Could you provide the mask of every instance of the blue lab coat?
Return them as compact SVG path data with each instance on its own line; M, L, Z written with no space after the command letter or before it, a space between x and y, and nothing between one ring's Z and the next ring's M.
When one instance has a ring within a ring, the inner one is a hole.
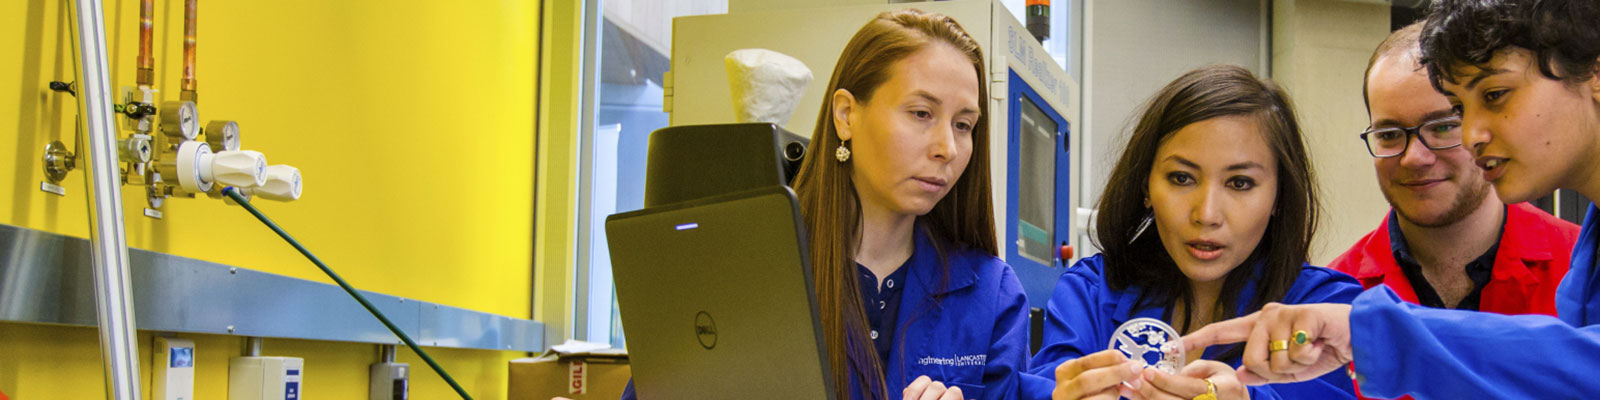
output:
M940 260L920 225L915 230L915 248L897 318L895 345L890 354L890 364L885 366L885 380L890 398L899 399L904 388L919 376L925 375L946 385L960 387L965 397L971 399L1011 399L1016 397L1019 374L1028 367L1028 306L1024 292L1012 268L1001 260L977 250L948 251L948 278L942 277ZM852 379L852 393L861 393L858 382Z
M1541 315L1506 315L1426 308L1402 302L1391 289L1379 286L1362 294L1354 301L1349 321L1356 370L1364 395L1379 397L1397 397L1408 393L1419 400L1472 398L1567 399L1600 397L1600 379L1595 379L1595 371L1600 371L1600 304L1595 250L1600 243L1600 212L1591 204L1572 254L1571 266L1556 295L1559 319Z
M1142 290L1134 285L1119 291L1108 287L1103 274L1104 259L1098 254L1080 260L1059 279L1048 305L1042 348L1033 358L1029 372L1023 376L1023 397L1033 399L1049 399L1055 385L1055 369L1063 362L1107 349L1115 329L1128 320L1144 317L1162 320L1170 311L1165 307L1134 308ZM1280 303L1291 304L1335 302L1348 303L1360 293L1361 285L1348 275L1324 268L1305 265L1294 283ZM1354 387L1346 372L1338 371L1307 382L1249 387L1251 399L1354 399ZM1255 311L1248 308L1257 290L1254 284L1244 286L1239 294L1237 315L1247 315ZM1237 368L1242 361L1236 356L1223 360L1216 359L1229 346L1214 346L1203 351L1204 358L1223 362ZM1258 275L1264 263L1252 265Z
M946 385L959 387L967 399L1013 399L1017 397L1019 379L1028 362L1028 305L1020 282L1008 264L979 250L953 250L946 246L949 273L947 278L936 251L919 223L914 232L915 249L912 256L897 318L894 345L884 372L887 391L891 399L899 399L904 388L919 376L925 375ZM849 383L856 398L861 398L860 382L853 376ZM632 398L631 383L623 399ZM879 357L874 353L864 356Z

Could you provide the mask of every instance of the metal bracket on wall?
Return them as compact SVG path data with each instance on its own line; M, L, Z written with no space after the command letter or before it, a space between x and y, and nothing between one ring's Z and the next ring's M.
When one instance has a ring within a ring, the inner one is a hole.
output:
M387 344L400 343L398 339L337 286L138 249L129 249L132 291L138 330ZM88 240L8 225L0 223L0 321L70 325L93 327L96 323L94 299ZM544 350L544 326L540 322L480 312L372 292L363 293L422 346L539 352Z
M46 176L52 184L58 183L64 179L68 173L76 168L77 159L74 153L66 145L57 139L46 146L42 160Z

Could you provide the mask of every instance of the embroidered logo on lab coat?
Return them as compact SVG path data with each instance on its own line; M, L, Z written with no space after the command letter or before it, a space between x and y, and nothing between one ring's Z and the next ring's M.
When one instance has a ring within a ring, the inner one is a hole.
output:
M923 365L962 366L980 366L986 364L987 354L975 354L973 355L953 355L948 358L935 357L929 356L923 357L917 360L917 365Z

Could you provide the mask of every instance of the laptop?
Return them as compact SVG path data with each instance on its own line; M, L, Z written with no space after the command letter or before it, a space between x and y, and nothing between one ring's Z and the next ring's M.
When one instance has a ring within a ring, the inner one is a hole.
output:
M833 386L818 313L797 200L789 187L773 186L608 216L606 226L621 321L624 327L636 393L643 399L774 398L833 399Z

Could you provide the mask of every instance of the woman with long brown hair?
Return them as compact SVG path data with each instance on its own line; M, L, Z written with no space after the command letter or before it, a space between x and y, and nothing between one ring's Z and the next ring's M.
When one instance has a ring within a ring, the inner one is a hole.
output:
M903 10L884 12L861 28L844 48L830 80L811 141L813 150L804 161L794 184L808 232L815 285L838 398L888 398L892 392L909 399L1014 398L1027 355L1027 301L1011 268L997 258L990 180L988 103L982 50L955 20L941 14Z
M832 74L807 154L793 183L806 227L816 294L837 399L1015 399L1028 354L1026 297L1011 267L997 258L990 184L988 103L982 50L954 19L940 14L907 9L881 13L859 30L846 45ZM634 398L630 385L623 398Z
M1055 379L1053 386L1030 379L1024 391L1032 398L1202 398L1218 399L1281 398L1353 398L1352 381L1341 372L1303 383L1249 387L1240 384L1235 373L1242 352L1236 347L1201 348L1184 356L1190 362L1169 375L1107 348L1117 327L1134 318L1153 318L1169 324L1181 335L1211 323L1254 312L1270 302L1291 303L1350 302L1362 289L1352 277L1305 263L1318 212L1317 197L1305 145L1287 95L1273 83L1237 66L1211 66L1190 71L1167 85L1148 102L1099 202L1093 239L1104 252L1081 260L1060 278L1048 304L1042 349L1033 357L1031 375Z

